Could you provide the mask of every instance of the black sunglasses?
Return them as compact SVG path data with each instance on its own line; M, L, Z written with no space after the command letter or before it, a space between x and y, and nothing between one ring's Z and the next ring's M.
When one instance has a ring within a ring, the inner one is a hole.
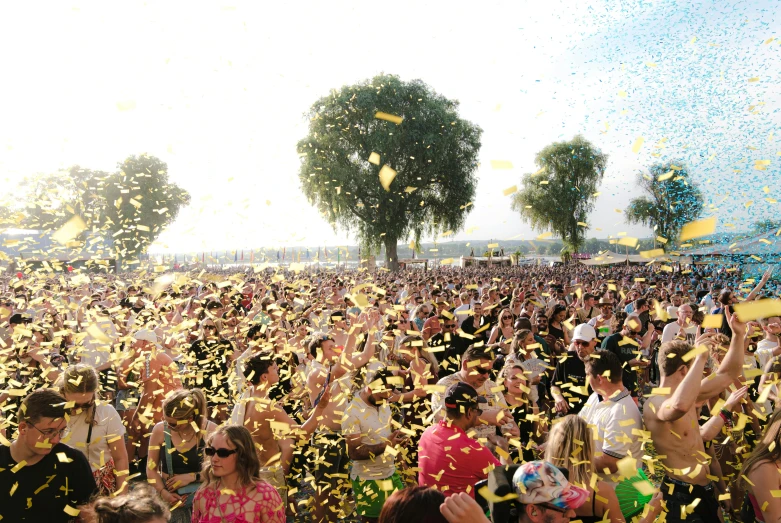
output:
M79 410L77 409L85 410L91 407L95 404L95 400L94 399L90 401L85 403L74 403L73 407L71 408L74 410Z
M487 374L491 371L490 370L489 368L485 368L480 366L476 366L475 369L477 372L483 375Z
M230 450L231 449L222 448L216 449L212 447L207 447L203 449L206 456L212 457L216 454L219 458L226 458L236 453L237 451L236 449Z
M205 330L216 330L216 326L214 325L204 325L203 328Z

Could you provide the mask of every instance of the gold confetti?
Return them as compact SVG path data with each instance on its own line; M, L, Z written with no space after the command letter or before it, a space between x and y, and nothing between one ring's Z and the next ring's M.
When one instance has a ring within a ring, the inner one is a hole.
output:
M384 165L381 169L379 173L379 179L382 186L386 192L390 192L390 185L397 175L396 171L387 165Z
M518 191L518 189L517 185L514 185L510 187L502 191L504 196L508 196Z
M513 165L512 162L504 160L491 160L491 165L492 169L497 170L502 170L513 169Z
M640 152L641 149L644 142L644 138L642 137L638 137L635 141L632 147L632 152L636 154Z
M705 316L705 317L701 325L703 329L711 328L718 329L722 327L723 319L722 315L715 315L709 314Z
M52 239L59 243L64 245L73 240L88 227L81 217L75 215L57 231L52 235Z
M378 166L380 165L380 156L377 152L372 152L368 158L368 162Z
M777 299L763 299L735 304L734 308L739 320L743 322L751 321L762 318L781 315L781 300Z
M403 117L401 117L387 113L383 112L376 112L375 118L387 121L394 123L398 125L403 122Z
M709 235L714 233L716 228L716 216L709 218L688 223L683 226L680 237L681 242L691 239Z

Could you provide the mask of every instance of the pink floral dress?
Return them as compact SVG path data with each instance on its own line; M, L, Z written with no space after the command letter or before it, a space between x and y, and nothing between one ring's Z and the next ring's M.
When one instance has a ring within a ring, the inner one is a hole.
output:
M197 491L193 501L192 523L285 523L285 509L281 498L275 488L263 481L258 481L254 487L246 487L235 494L231 494L227 500L215 486L206 487ZM204 510L200 509L202 504L206 506ZM223 501L219 502L222 495Z

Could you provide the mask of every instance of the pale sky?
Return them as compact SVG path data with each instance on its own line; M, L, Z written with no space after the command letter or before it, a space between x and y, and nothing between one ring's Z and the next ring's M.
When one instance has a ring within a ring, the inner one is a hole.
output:
M625 225L619 212L636 193L634 173L656 161L685 160L721 223L747 229L754 220L779 215L778 206L763 199L778 197L781 189L781 26L778 1L708 2L674 1L579 2L567 1L393 1L303 1L295 2L13 2L0 6L0 37L4 77L0 87L0 187L8 198L20 177L73 165L110 170L128 155L146 152L167 161L171 179L189 191L193 200L152 250L162 252L355 243L349 233L333 231L299 192L297 142L308 133L304 112L331 89L365 80L384 71L408 80L421 79L445 96L461 101L460 115L483 128L477 197L464 229L454 239L533 239L541 233L523 224L502 192L536 169L533 155L548 143L582 134L611 157L588 235L602 238L624 232L631 236L650 236L650 229ZM513 170L492 170L490 160L511 160ZM766 171L754 170L756 160L771 160ZM638 154L631 150L638 137L645 139Z

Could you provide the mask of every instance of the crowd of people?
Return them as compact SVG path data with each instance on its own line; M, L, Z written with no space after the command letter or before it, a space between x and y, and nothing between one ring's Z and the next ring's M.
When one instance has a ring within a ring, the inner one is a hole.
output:
M781 290L769 271L755 281L736 270L708 266L663 273L653 266L570 266L537 266L391 271L202 270L161 280L157 274L33 274L3 278L0 305L0 510L1 521L127 523L159 522L232 523L300 521L466 522L653 521L781 521L781 409L776 409L781 371L780 322L775 304ZM497 494L496 483L511 485L512 493ZM740 309L753 300L750 322Z

